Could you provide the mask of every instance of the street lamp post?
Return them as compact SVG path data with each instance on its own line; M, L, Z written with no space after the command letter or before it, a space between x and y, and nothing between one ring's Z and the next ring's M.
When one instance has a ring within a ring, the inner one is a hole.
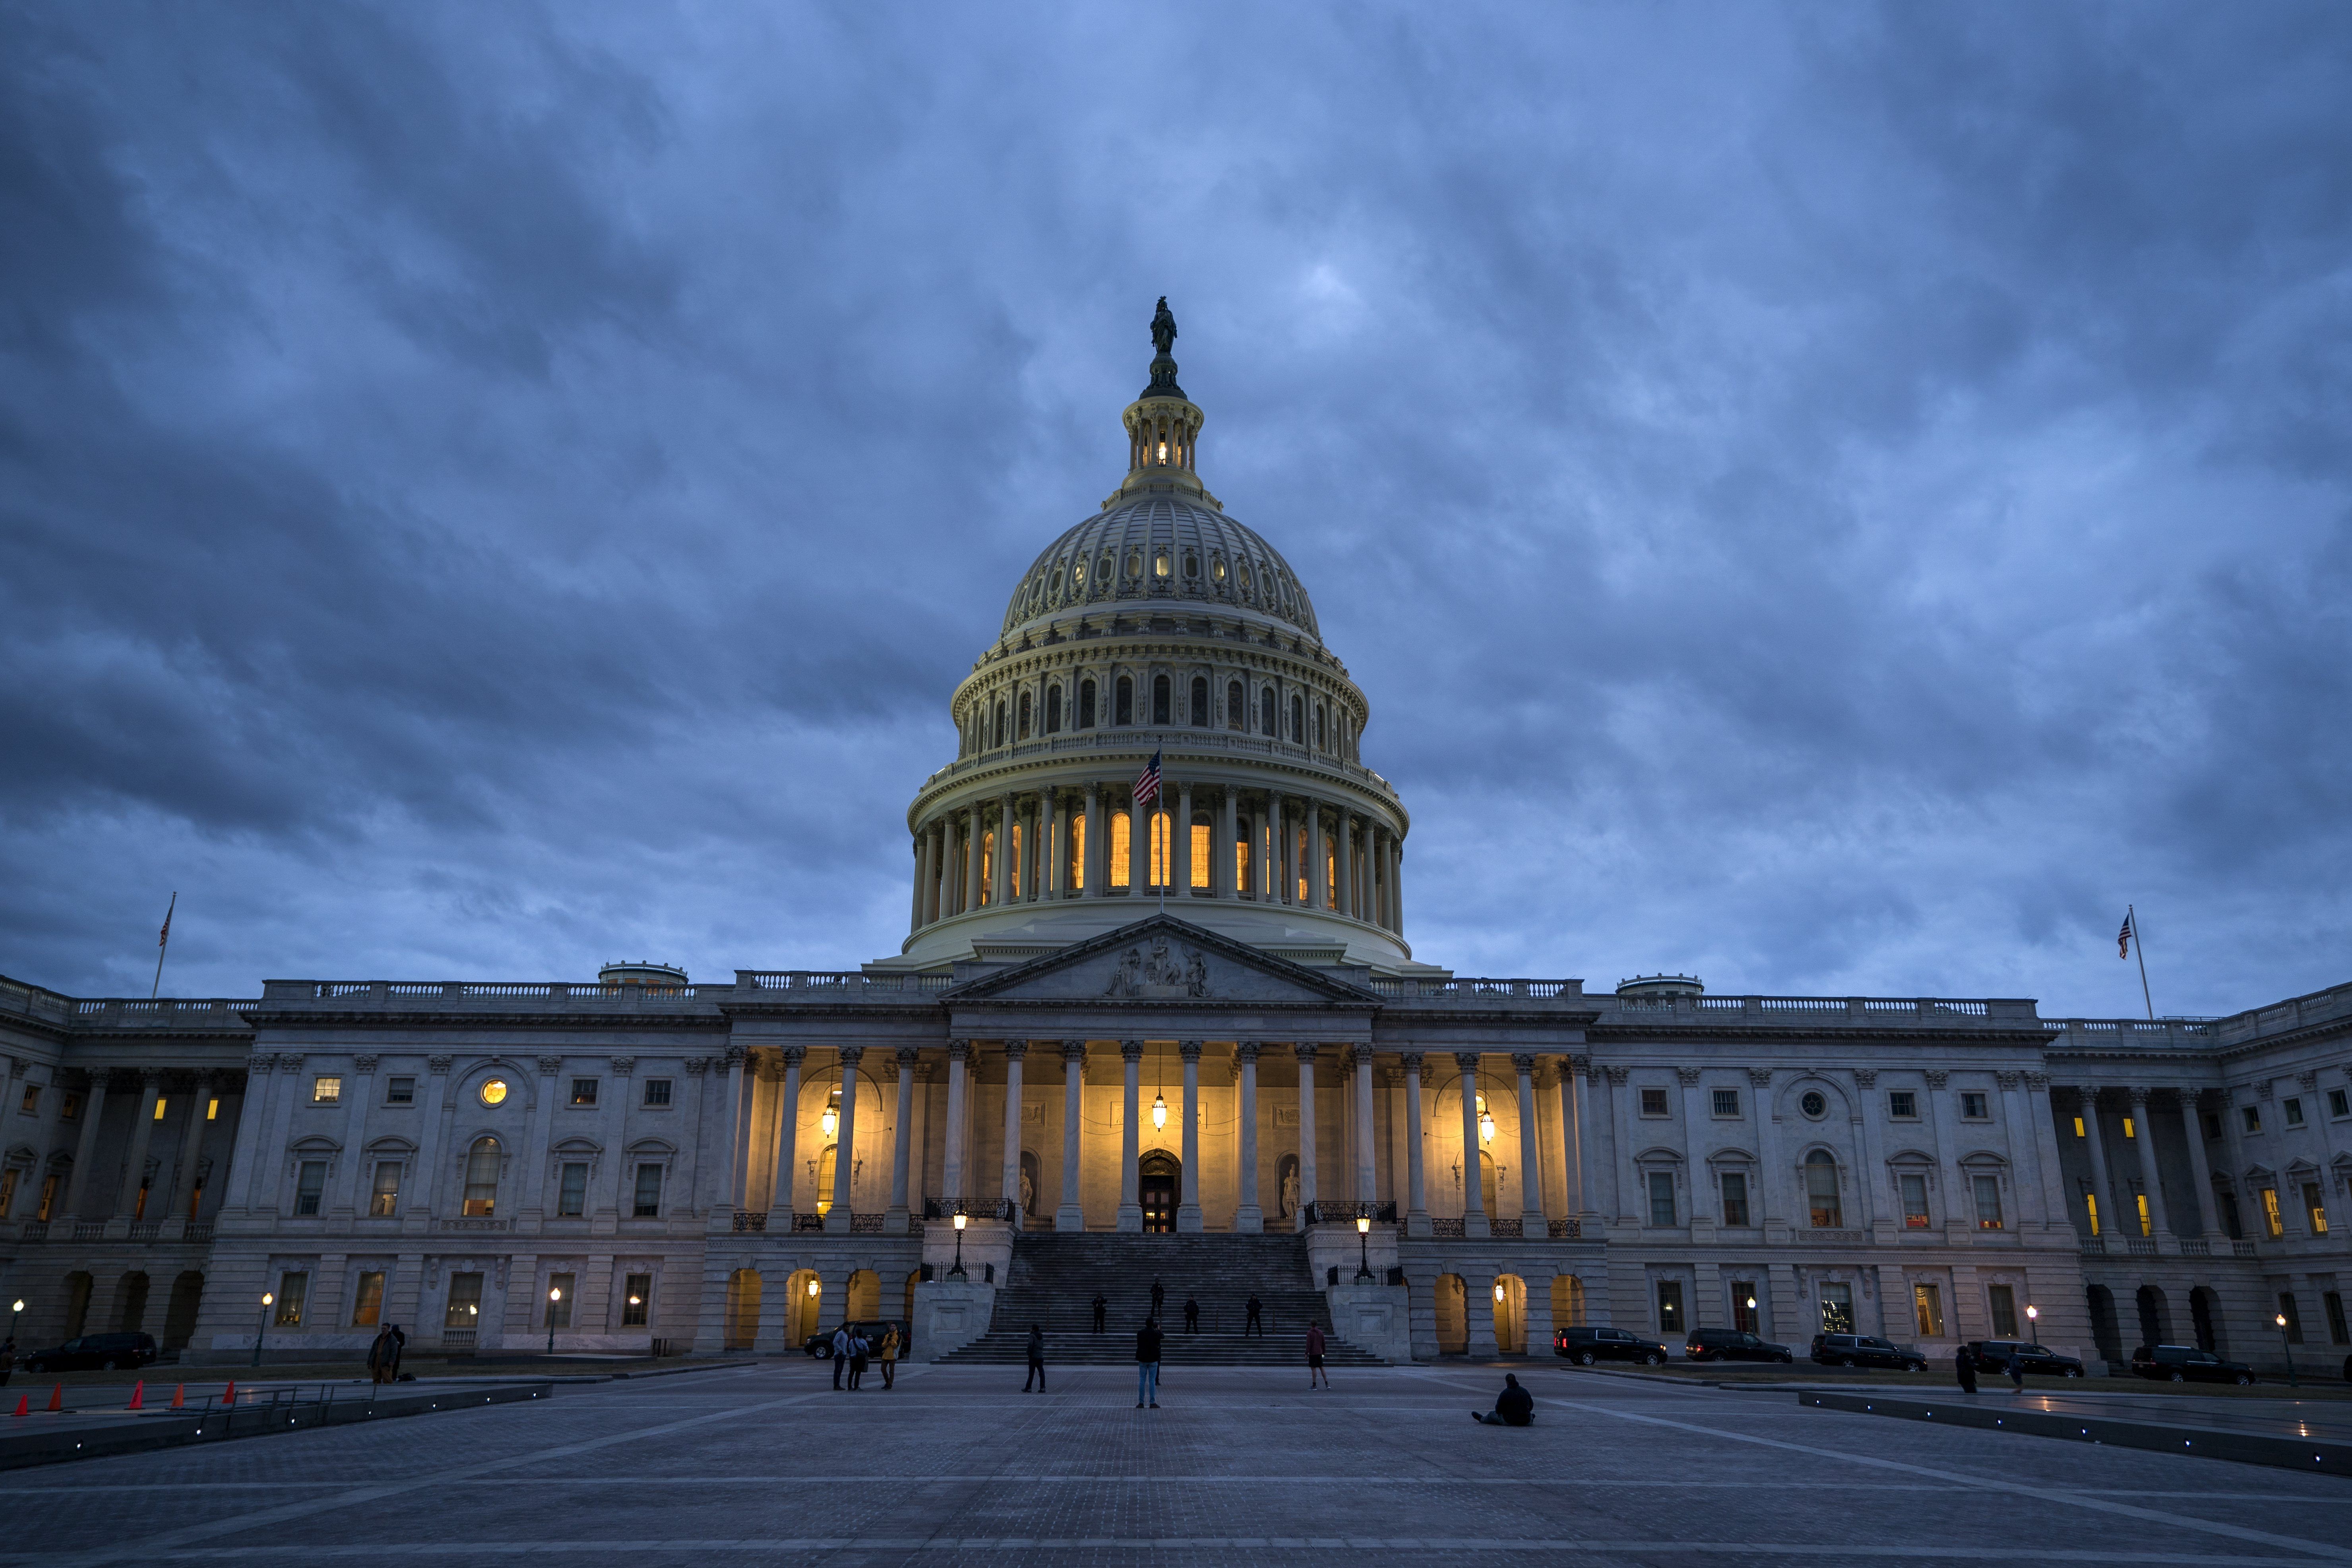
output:
M2038 1322L2039 1311L2038 1307L2032 1304L2028 1304L2025 1309L2025 1313L2029 1326L2029 1338L2038 1342Z
M1368 1280L1372 1278L1368 1260L1368 1235L1370 1224L1369 1216L1360 1215L1355 1221L1360 1237L1360 1267L1355 1279Z
M562 1299L562 1290L560 1287L551 1287L549 1293L549 1301L547 1353L551 1356L554 1348L555 1321L556 1309Z
M967 1215L960 1210L953 1216L952 1221L956 1241L955 1259L950 1272L950 1277L961 1279L968 1278L961 1261L961 1247L962 1236L967 1225Z
M260 1298L261 1316L257 1326L257 1340L251 1364L257 1368L260 1364L263 1344L268 1320L269 1310L274 1302L274 1293L265 1292Z
M2284 1312L2274 1313L2274 1321L2281 1332L2283 1352L2286 1358L2290 1387L2299 1387L2287 1331L2289 1321Z

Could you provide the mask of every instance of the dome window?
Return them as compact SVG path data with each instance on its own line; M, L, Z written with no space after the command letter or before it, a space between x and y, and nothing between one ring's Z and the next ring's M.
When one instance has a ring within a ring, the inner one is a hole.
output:
M1229 729L1238 731L1244 727L1246 717L1245 695L1240 680L1230 680L1226 693L1226 724Z
M1031 733L1032 713L1032 697L1030 692L1024 689L1019 695L1018 705L1017 739L1027 740ZM1318 731L1320 714L1318 710Z
M1188 552L1184 558L1184 575L1189 580L1198 580L1201 574L1198 555Z
M1240 564L1239 571L1240 584L1244 594L1252 593L1253 589L1253 575L1249 564L1245 561Z
M1210 689L1208 680L1202 677L1195 677L1191 683L1191 701L1190 722L1196 727L1206 727L1210 722Z
M1211 569L1213 579L1222 584L1226 579L1226 564L1221 554L1213 556Z
M1171 684L1168 676L1162 675L1154 678L1152 695L1152 723L1156 726L1167 726L1171 721Z
M1049 735L1058 733L1062 727L1063 707L1063 690L1057 684L1047 688L1044 707L1045 710L1045 732Z
M1100 558L1097 574L1097 586L1099 587L1113 576L1113 556L1106 552Z
M1078 590L1083 590L1087 575L1087 563L1084 559L1080 559L1074 563L1072 569L1074 584Z
M1089 678L1080 682L1076 723L1076 728L1091 729L1096 726L1097 683Z
M1131 678L1122 675L1117 679L1114 689L1114 723L1122 727L1134 723L1133 712L1133 685Z
M1166 550L1156 552L1154 563L1154 576L1163 581L1170 576L1171 568L1170 554Z
M1140 578L1143 568L1142 554L1139 549L1130 548L1128 557L1127 571L1129 578Z

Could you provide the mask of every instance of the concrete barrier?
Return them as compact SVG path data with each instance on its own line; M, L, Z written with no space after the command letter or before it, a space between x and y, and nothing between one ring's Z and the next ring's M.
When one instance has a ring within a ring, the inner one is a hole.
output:
M2006 1396L1934 1398L1856 1393L1800 1392L1798 1401L1805 1406L2152 1451L2168 1452L2318 1473L2352 1477L2352 1442L2153 1422L2146 1418L2078 1415L1998 1402Z
M0 1470L134 1452L541 1399L551 1395L553 1383L541 1379L488 1384L410 1384L370 1393L363 1385L347 1393L338 1387L296 1398L260 1399L228 1406L166 1412L95 1411L9 1418L0 1429Z

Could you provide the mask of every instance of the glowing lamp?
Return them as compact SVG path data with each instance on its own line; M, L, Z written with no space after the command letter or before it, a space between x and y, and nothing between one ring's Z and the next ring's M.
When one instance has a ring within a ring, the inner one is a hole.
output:
M817 1297L820 1293L820 1282L813 1277L808 1282L807 1289L807 1294L813 1298Z
M953 1215L953 1228L960 1233L965 1229L968 1222L968 1217L964 1213L959 1212ZM813 1291L814 1283L813 1280L812 1285Z
M1746 1307L1752 1311L1758 1305L1757 1299L1751 1295L1746 1299Z
M1151 1119L1156 1129L1164 1129L1168 1117L1168 1110L1163 1094L1157 1094L1151 1110Z
M549 1299L551 1302L560 1301L562 1293L560 1288L551 1288L549 1293Z
M1360 1215L1356 1219L1356 1226L1360 1236L1368 1233L1370 1223L1369 1216Z
M2030 1303L2024 1310L2030 1322L2037 1321L2039 1314L2038 1307Z
M260 1299L262 1305L266 1307L274 1303L274 1293L265 1292Z
M1496 1135L1496 1122L1490 1111L1482 1110L1478 1118L1479 1133L1482 1143L1491 1143Z
M1493 1294L1496 1303L1499 1305L1505 1301L1507 1293L1505 1286L1499 1280L1493 1288Z
M627 1304L633 1307L641 1304L641 1296L632 1292L627 1298Z
M2284 1313L2274 1314L2274 1324L2283 1330L2287 1326L2287 1319Z
M820 1121L824 1135L830 1139L835 1134L839 1122L839 1116L837 1109L829 1100L821 1115Z

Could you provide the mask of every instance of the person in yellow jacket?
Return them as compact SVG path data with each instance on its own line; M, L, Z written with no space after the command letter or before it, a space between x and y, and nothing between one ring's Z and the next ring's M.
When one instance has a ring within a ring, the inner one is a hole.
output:
M882 1370L884 1386L887 1391L894 1386L895 1364L899 1355L901 1342L898 1328L893 1323L887 1325L881 1340L878 1352Z

